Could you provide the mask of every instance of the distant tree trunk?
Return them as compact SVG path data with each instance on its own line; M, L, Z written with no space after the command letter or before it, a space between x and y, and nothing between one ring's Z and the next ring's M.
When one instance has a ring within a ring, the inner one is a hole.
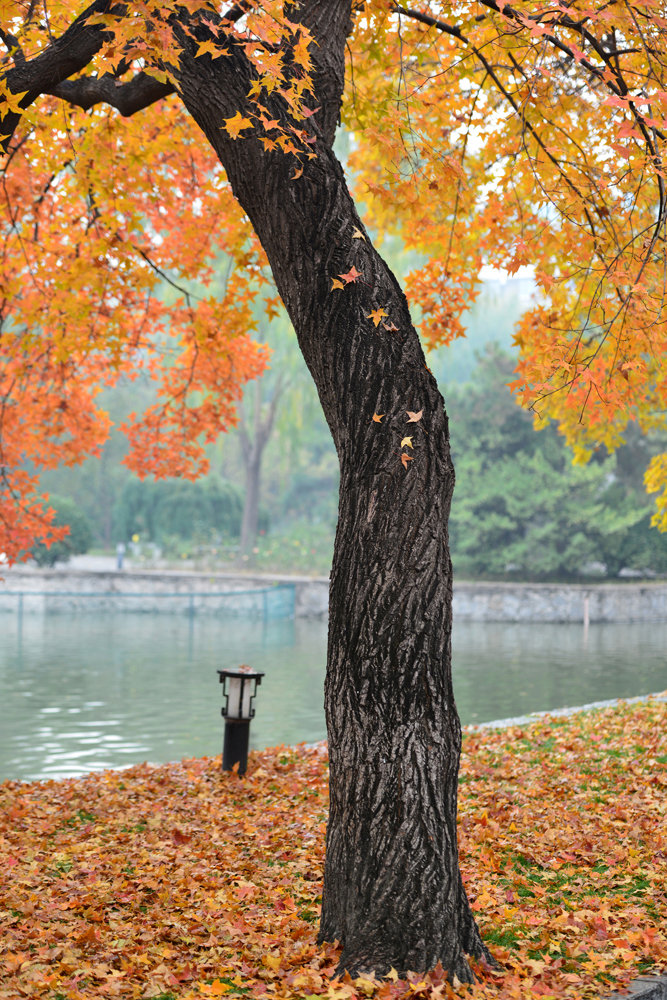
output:
M340 967L349 971L426 970L439 962L462 982L472 979L465 955L486 956L459 874L456 832L456 807L460 730L451 684L452 579L446 526L454 481L443 400L429 371L401 288L364 233L332 147L342 90L345 36L349 28L349 3L312 0L303 8L318 41L317 113L310 121L316 135L315 158L302 160L297 178L292 157L265 150L257 138L231 140L220 126L221 117L244 111L251 78L240 52L219 60L181 58L179 88L186 106L218 153L237 196L261 240L317 389L338 453L341 470L339 518L331 580L329 638L325 702L329 740L331 808L329 818L320 939L344 943ZM336 277L345 287L332 288Z
M262 379L254 382L255 397L253 415L253 433L249 432L248 422L242 407L239 428L245 474L245 489L239 552L239 560L246 564L252 560L252 551L257 542L262 459L274 426L279 402L285 388L285 384L281 376L278 376L270 403L263 410L261 392Z
M239 554L242 559L244 555L249 559L255 546L258 532L258 519L261 470L261 457L253 461L245 459L245 492L241 528Z

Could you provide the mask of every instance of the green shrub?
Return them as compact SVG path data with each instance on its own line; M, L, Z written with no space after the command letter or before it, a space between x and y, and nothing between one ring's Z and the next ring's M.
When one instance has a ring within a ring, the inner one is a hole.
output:
M69 529L69 533L63 540L52 543L49 547L42 543L35 545L31 551L31 556L38 565L52 567L57 562L67 562L72 555L86 553L92 544L92 531L87 518L74 501L63 497L51 496L48 501L55 510L54 524L58 526L67 525Z
M144 540L160 543L177 539L186 541L213 536L239 538L242 513L242 493L233 483L214 477L209 477L195 482L171 479L158 481L131 479L126 483L114 507L114 533L119 540L127 541L137 534Z

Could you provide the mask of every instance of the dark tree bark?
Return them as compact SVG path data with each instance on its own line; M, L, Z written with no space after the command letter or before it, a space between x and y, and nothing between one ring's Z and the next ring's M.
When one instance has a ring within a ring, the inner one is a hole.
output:
M331 805L327 836L321 939L342 941L341 971L425 971L439 962L462 982L472 979L466 956L488 957L473 919L459 873L456 832L456 807L460 730L451 684L451 569L446 528L454 480L444 402L428 369L402 290L369 241L352 238L363 229L332 148L343 88L345 39L350 29L350 0L307 0L301 13L316 38L316 114L307 120L317 157L300 163L304 174L293 180L295 161L283 153L265 151L256 136L233 141L221 127L222 119L249 110L247 96L253 76L241 49L231 44L225 58L194 57L197 41L207 36L206 21L197 22L194 39L183 33L184 53L177 73L179 95L223 163L234 191L263 244L318 392L338 453L341 469L339 518L331 580L329 638L325 700L329 741ZM355 266L361 277L334 291L331 280ZM375 325L369 314L380 308L387 313L386 324ZM286 112L276 97L271 116L285 118Z

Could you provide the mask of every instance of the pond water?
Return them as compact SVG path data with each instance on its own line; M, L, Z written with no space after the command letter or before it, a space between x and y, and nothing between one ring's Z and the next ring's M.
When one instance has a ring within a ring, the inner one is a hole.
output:
M246 662L266 673L256 699L257 714L251 726L251 746L259 747L324 739L323 688L326 648L326 623L303 620L262 622L150 614L95 613L68 615L19 615L0 613L0 780L63 777L146 760L158 763L187 756L215 755L221 752L223 723L219 712L223 700L216 670ZM591 625L587 633L578 625L504 624L460 622L454 632L454 688L462 723L476 723L539 711L661 691L667 687L667 623L628 625Z

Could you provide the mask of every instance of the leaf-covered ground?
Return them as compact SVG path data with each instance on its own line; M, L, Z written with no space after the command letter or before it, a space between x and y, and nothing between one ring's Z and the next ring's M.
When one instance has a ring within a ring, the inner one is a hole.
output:
M300 747L253 753L247 777L219 773L219 758L129 769L56 782L0 784L0 999L79 1000L104 997L198 1000L205 997L298 998L443 998L454 994L442 976L331 981L337 947L316 945L327 800L326 750ZM461 862L467 887L485 938L504 969L500 974L479 969L480 983L458 993L477 998L604 996L642 971L667 968L667 703L652 701L535 722L525 727L465 734L460 793Z

